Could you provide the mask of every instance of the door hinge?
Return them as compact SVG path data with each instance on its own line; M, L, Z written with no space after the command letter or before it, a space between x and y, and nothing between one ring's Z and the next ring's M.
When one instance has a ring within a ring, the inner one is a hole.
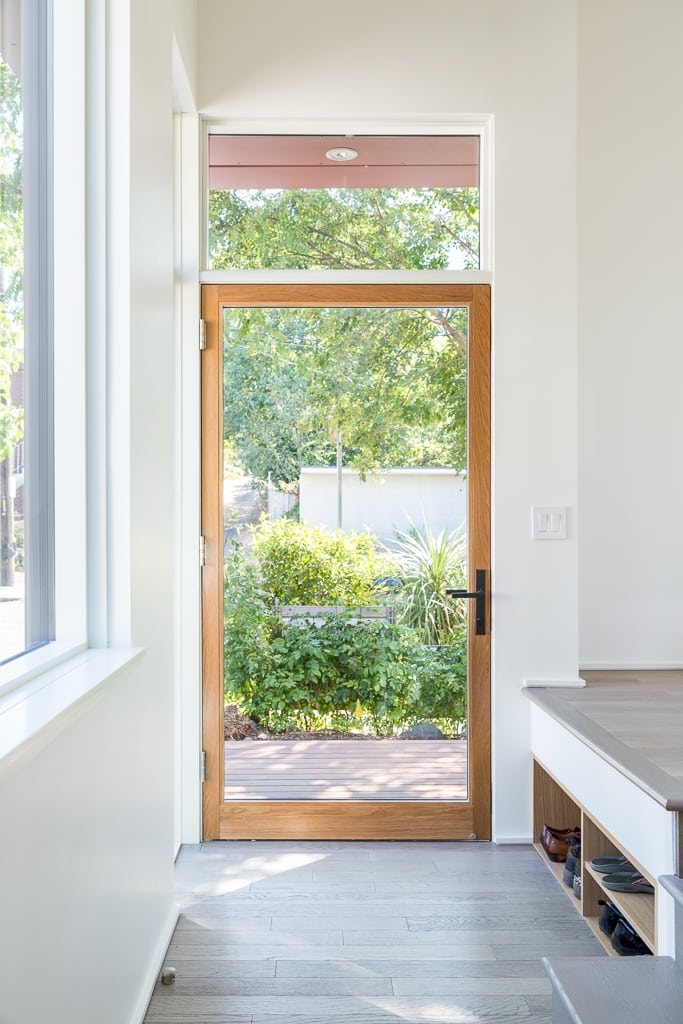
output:
M206 539L202 534L199 539L199 561L200 567L204 567L207 561L206 548Z
M200 318L199 323L199 349L204 351L207 347L206 334L206 324L204 320Z
M202 783L206 781L207 757L206 751L201 751L200 758L200 780Z

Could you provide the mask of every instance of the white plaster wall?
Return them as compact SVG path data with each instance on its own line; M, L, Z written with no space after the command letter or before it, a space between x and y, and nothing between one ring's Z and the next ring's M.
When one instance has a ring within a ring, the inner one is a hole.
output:
M683 629L681 625L683 478L681 471L683 348L683 305L681 301L681 239L683 231L681 100L683 93L683 6L676 0L579 0L579 163L580 433L580 657L584 667L683 666Z
M449 533L458 530L465 536L467 508L467 491L465 479L451 470L398 469L370 474L363 481L357 472L344 468L342 480L342 529L358 532L372 532L385 543L394 542L396 530L408 531L413 525L422 530L425 524L435 538L442 531ZM337 530L337 472L335 468L303 467L300 474L299 513L302 522L332 530Z
M2 894L2 927L0 931L1 994L0 1017L4 1024L94 1024L140 1024L139 1012L149 994L150 974L158 966L176 916L169 896L172 885L171 823L162 775L167 756L159 739L158 709L165 701L143 661L120 675L29 742L10 763L0 761L0 803L3 841L0 845L0 890Z
M495 203L494 392L494 832L499 840L530 836L529 710L519 691L524 678L574 678L578 663L576 502L577 490L576 325L576 4L562 0L440 0L350 1L341 6L303 0L255 5L199 0L199 108L214 118L229 118L236 124L280 123L283 131L310 126L352 131L367 121L390 128L392 123L457 123L458 114L493 115ZM530 505L557 504L569 507L569 539L563 543L530 542Z
M170 25L181 57L183 73L187 80L191 96L195 97L198 71L198 46L197 31L198 27L197 6L196 0L172 0L172 4L167 3L160 8L166 15L166 21L168 22L168 9L171 9ZM195 103L192 98L188 97L189 110L195 110Z
M11 761L0 762L0 866L2 918L0 933L0 1020L13 1024L93 1024L139 1024L173 925L174 798L175 574L174 496L176 485L174 353L172 83L173 34L183 54L195 52L193 1L119 0L110 9L109 57L114 76L107 127L110 136L108 202L111 229L106 238L108 305L103 318L107 333L107 449L111 464L106 496L107 550L93 551L108 598L89 608L90 621L108 632L109 643L143 646L146 657L44 730Z

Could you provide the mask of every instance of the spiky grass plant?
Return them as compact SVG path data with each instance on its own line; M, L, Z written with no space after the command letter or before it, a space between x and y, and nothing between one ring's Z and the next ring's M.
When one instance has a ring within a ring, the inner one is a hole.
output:
M422 532L412 524L409 531L398 531L392 553L396 561L397 573L402 585L396 600L396 611L399 622L418 631L424 645L438 645L448 643L457 629L462 626L466 612L462 602L455 600L446 593L447 589L465 587L465 543L459 531L449 532L443 530L435 537L426 525Z

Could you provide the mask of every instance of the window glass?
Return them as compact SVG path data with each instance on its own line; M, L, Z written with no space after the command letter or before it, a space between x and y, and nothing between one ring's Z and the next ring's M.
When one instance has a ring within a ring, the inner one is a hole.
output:
M473 136L425 137L213 136L209 140L209 219L208 230L209 266L213 269L251 269L442 270L476 269L480 268L479 139Z
M24 418L24 350L23 327L24 317L23 294L24 259L23 219L23 102L20 53L16 47L4 46L0 64L0 484L0 661L25 650L24 593Z
M52 500L50 491L52 427L51 416L51 340L49 326L50 295L47 270L49 263L49 162L46 127L48 62L45 51L48 7L40 0L28 0L23 4L3 5L0 9L0 337L0 663L52 639L53 572L48 568L52 559Z

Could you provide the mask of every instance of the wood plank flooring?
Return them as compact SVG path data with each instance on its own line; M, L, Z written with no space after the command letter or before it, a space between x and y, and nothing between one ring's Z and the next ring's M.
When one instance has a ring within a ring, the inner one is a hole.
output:
M434 842L212 842L182 849L177 866L178 897L182 912L165 963L178 971L175 985L156 987L144 1024L447 1024L551 1024L551 996L540 960L542 955L596 956L607 955L573 907L573 895L562 890L530 846L496 847L490 844Z
M467 740L406 741L388 740L331 740L253 741L225 741L225 800L394 800L467 800Z

